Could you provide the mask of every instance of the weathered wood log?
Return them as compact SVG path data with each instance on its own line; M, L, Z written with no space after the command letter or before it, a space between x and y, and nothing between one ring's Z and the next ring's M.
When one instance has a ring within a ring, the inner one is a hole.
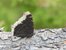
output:
M0 50L66 50L66 32L63 31L61 27L60 29L45 29L37 30L33 31L35 32L35 35L30 38L24 38L20 39L20 37L14 37L11 32L0 32Z

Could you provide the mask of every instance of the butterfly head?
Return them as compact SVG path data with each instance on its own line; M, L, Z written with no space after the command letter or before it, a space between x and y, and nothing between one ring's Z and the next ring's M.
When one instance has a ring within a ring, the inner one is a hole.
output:
M27 17L25 18L32 18L32 16L30 12L28 11L23 14Z

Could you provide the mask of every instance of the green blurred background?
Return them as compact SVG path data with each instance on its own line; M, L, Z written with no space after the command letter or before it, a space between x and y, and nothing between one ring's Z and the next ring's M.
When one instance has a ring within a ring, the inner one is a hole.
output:
M0 0L0 27L4 27L5 31L10 31L11 29L11 25L20 18L23 13L23 12L30 11L31 12L33 16L33 20L35 29L48 28L55 28L66 27L66 0Z

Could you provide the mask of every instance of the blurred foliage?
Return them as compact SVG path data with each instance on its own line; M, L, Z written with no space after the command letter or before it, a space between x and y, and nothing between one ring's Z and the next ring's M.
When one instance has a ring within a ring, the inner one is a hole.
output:
M36 29L47 28L55 28L66 27L66 0L0 0L0 27L5 27L6 32L7 31L10 31L11 29L11 25L20 18L23 12L30 11L31 12L33 16L34 26Z

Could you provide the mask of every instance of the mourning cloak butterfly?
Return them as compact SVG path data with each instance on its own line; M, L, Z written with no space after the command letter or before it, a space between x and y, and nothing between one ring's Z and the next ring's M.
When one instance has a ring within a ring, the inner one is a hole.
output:
M33 36L34 29L33 24L32 16L30 12L28 11L26 12L25 12L21 18L17 21L16 22L13 26L12 24L12 31L13 35L18 37L25 38L23 37L29 38Z

